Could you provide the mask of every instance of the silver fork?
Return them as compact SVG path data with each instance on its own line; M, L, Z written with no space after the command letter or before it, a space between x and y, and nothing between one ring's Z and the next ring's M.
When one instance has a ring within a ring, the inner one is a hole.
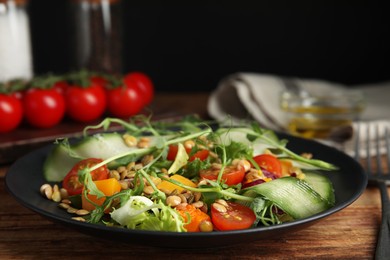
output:
M382 156L381 149L381 143L378 125L375 125L374 136L375 136L373 145L368 137L370 136L370 127L367 127L366 156L366 171L370 184L376 184L380 190L382 209L382 219L379 231L375 255L375 259L381 260L382 259L390 259L390 205L389 196L387 188L387 185L390 181L390 175L389 171L390 165L390 139L388 127L385 130L385 139L384 144L386 153L385 160ZM358 125L356 133L355 158L359 163L360 159L360 144L359 140L360 132L360 125ZM375 156L376 164L375 170L373 169L371 160ZM387 173L382 165L387 162ZM374 149L375 155L372 154Z

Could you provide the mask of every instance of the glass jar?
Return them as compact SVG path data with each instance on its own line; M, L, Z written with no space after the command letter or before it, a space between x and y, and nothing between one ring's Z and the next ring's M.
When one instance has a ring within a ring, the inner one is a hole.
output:
M0 0L0 82L6 82L12 80L21 79L28 80L32 78L33 74L31 44L29 19L27 9L28 0Z
M73 37L72 47L73 59L71 69L85 69L97 72L110 73L122 73L122 33L121 0L70 0L71 29L70 32Z

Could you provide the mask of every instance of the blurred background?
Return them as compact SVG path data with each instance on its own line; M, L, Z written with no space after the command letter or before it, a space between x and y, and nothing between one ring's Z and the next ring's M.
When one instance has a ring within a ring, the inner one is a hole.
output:
M262 0L218 1L203 1L123 0L121 4L123 48L122 53L122 72L138 70L148 73L155 83L156 91L210 91L216 88L219 80L228 75L239 71L278 74L279 75L324 79L350 85L384 81L389 79L390 45L390 17L383 1L318 1L302 0L298 1ZM70 24L71 14L68 7L70 0L31 0L29 4L34 72L35 74L54 73L64 73L72 69L71 50L69 41L72 35Z

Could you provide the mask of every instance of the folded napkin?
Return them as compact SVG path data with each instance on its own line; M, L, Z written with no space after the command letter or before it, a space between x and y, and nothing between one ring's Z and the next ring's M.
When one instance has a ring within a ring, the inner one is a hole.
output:
M326 90L331 92L340 90L347 91L359 90L363 93L366 103L366 107L361 116L360 128L365 128L370 127L376 122L381 129L390 126L390 82L386 82L368 85L346 86L328 81L312 79L286 78L274 75L253 73L236 73L221 80L216 89L212 92L208 102L208 111L209 115L218 121L223 121L229 116L234 124L246 119L253 119L259 122L263 127L277 131L286 132L286 113L281 110L280 105L280 94L283 90L294 89L316 91ZM327 144L346 151L348 154L353 155L354 151L353 138L347 142L321 141ZM360 135L361 140L373 137L373 133L367 135L367 131L363 130ZM353 134L357 126L355 123L351 129ZM365 155L362 144L362 151L361 156ZM383 137L384 130L379 130Z

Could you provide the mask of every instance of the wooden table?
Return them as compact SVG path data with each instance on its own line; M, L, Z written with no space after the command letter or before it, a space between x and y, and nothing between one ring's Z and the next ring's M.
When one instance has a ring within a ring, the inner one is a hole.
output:
M113 258L140 259L148 258L155 259L167 258L172 259L205 259L209 258L218 259L297 259L373 259L381 210L379 191L374 187L368 187L361 197L350 206L335 214L303 230L273 238L257 241L252 243L220 248L189 250L180 250L148 247L130 244L117 243L97 237L88 236L58 224L53 223L20 205L6 190L4 180L9 163L0 165L0 259L48 259L52 258L75 259L109 259ZM190 113L197 113L207 118L207 93L184 94L176 93L158 94L152 106L157 115L174 115Z

